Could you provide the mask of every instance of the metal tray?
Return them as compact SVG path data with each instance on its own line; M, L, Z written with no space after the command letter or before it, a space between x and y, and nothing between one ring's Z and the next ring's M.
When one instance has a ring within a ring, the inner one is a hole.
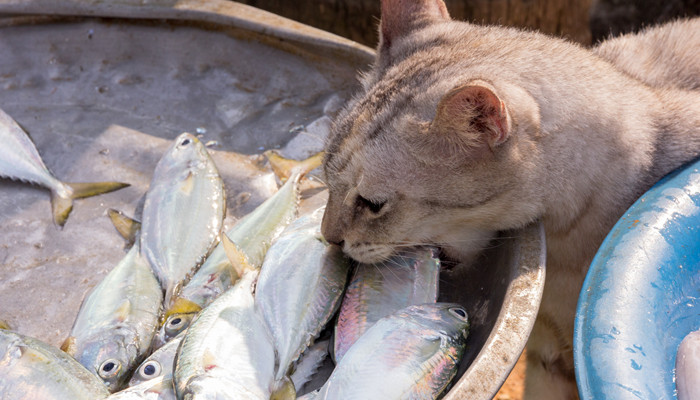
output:
M258 154L275 147L287 156L301 158L321 149L332 117L357 87L356 74L373 62L374 52L364 46L269 13L230 1L156 0L82 1L52 0L0 1L0 106L31 134L46 164L60 180L75 181L120 180L133 186L113 193L77 201L64 230L58 230L52 223L47 190L6 180L0 180L0 316L16 330L58 346L69 332L83 297L124 255L124 244L105 215L111 207L137 216L155 165L173 138L183 131L202 134L203 140L215 143L211 152L225 180L228 198L227 228L276 190L275 178ZM517 232L505 232L475 266L454 269L441 277L441 299L460 301L471 314L472 327L459 377L445 398L487 399L493 397L520 356L535 319L544 282L545 245L542 227L538 224Z

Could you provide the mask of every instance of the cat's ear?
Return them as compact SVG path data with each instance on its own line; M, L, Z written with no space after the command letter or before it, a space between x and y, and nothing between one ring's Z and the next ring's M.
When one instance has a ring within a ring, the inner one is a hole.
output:
M380 34L380 52L386 52L395 40L407 34L418 26L435 21L450 19L445 3L441 0L381 0L381 7Z
M458 142L460 148L473 152L472 156L477 157L484 152L492 152L509 138L511 127L511 120L505 102L499 98L492 86L482 81L473 81L465 85L457 87L448 92L440 101L437 107L436 115L430 126L430 134Z

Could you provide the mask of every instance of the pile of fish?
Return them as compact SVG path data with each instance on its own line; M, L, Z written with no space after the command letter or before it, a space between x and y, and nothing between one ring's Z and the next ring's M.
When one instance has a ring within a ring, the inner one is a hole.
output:
M118 231L133 243L124 257L84 299L69 335L60 350L0 326L0 394L6 399L89 399L110 398L133 399L434 399L444 394L454 377L465 346L469 325L466 311L457 304L437 303L440 263L436 250L427 246L409 249L380 264L357 264L345 257L338 246L327 243L319 232L324 206L300 214L300 186L304 176L320 164L321 154L297 163L267 152L270 164L284 183L277 192L223 233L226 191L213 160L197 137L183 132L158 162L147 190L140 223L113 210L109 213ZM64 224L70 199L124 187L121 183L64 185L49 173L28 137L10 117L0 112L0 137L14 146L0 156L3 161L11 154L20 158L0 165L0 176L41 184L51 189L56 225ZM336 364L325 383L298 398L329 355Z

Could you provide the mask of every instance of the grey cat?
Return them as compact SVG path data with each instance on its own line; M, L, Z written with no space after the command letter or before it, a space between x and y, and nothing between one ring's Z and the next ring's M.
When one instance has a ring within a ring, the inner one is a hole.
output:
M610 228L632 202L662 176L700 155L700 92L679 89L671 84L649 85L583 47L537 33L501 27L485 27L451 20L442 0L383 0L377 57L372 69L362 76L362 89L336 118L323 163L330 194L321 230L327 241L341 244L348 256L367 263L385 259L400 247L428 243L441 245L450 256L467 262L489 239L494 231L517 228L538 220L544 223L547 240L547 276L540 312L527 347L526 399L577 399L572 351L574 315L580 288L592 258Z

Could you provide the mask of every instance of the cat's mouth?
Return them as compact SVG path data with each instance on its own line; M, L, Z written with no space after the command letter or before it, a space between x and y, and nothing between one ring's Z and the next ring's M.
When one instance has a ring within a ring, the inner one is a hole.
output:
M343 247L343 252L348 256L356 261L363 263L376 263L384 261L391 257L395 251L394 247L390 245L365 242L353 243L344 242Z

